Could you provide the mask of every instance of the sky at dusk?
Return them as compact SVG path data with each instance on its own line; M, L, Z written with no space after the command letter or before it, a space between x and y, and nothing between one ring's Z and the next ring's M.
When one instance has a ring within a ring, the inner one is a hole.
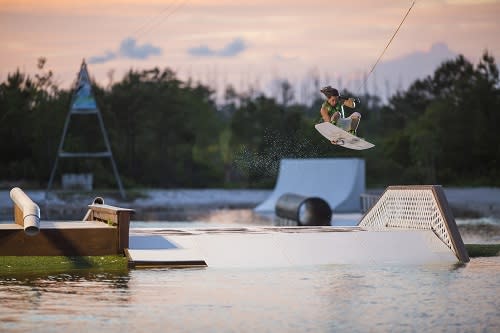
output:
M295 82L307 76L320 76L322 83L347 82L368 73L413 2L406 0L351 0L347 1L323 0L251 0L230 1L226 0L73 0L0 0L0 38L3 48L0 54L0 81L18 68L29 75L37 72L36 64L39 57L47 58L47 68L51 69L59 86L67 88L73 83L83 58L87 61L90 73L101 85L107 85L111 77L118 82L129 69L171 68L182 80L190 77L219 89L230 83L238 89L244 89L250 85L264 90L270 80L285 78ZM391 62L416 52L427 53L437 43L445 44L454 54L464 54L472 63L477 63L484 50L488 50L498 62L500 57L500 0L422 0L417 2L380 62Z

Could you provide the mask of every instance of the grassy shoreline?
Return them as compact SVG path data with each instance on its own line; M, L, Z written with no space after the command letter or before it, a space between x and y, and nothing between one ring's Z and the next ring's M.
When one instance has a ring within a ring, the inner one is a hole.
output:
M0 276L13 274L64 273L79 271L95 271L118 272L128 272L128 262L126 256L114 255L108 256L0 256ZM464 244L471 258L484 257L500 256L500 244Z
M0 275L21 274L25 273L29 274L46 273L66 273L74 271L95 271L118 272L126 272L128 269L128 262L126 256L114 255L106 256L0 256Z

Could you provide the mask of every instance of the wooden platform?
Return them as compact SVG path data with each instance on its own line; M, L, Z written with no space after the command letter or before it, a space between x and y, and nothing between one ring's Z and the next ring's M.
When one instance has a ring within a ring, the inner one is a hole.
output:
M129 231L130 217L134 210L99 204L91 204L83 221L53 222L41 221L38 235L30 236L26 234L22 225L18 220L16 223L0 224L0 256L91 256L102 255L123 254L129 243Z
M118 253L118 245L116 227L110 226L101 222L41 222L39 235L31 236L26 235L22 227L17 224L0 224L0 255L7 256L52 256L69 255L73 256L88 255L109 255Z

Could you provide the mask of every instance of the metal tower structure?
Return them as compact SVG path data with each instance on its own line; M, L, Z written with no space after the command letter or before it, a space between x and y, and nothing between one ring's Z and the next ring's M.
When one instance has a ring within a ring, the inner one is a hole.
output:
M97 105L93 94L87 67L84 59L76 82L75 89L72 98L70 110L66 118L54 165L51 173L46 192L46 199L51 189L58 164L59 158L109 158L111 162L116 181L122 198L125 198L125 192L122 185L111 149L109 141L100 110ZM106 150L101 152L65 152L63 149L69 124L73 115L92 115L97 116L98 123L102 134Z

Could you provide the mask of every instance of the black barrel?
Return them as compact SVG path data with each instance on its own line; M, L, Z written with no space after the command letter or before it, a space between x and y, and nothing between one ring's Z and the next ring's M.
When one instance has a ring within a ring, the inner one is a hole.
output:
M283 218L295 221L302 226L324 226L331 225L332 211L328 203L324 200L318 197L307 197L292 193L284 193L277 201L275 207L275 212L277 216Z

